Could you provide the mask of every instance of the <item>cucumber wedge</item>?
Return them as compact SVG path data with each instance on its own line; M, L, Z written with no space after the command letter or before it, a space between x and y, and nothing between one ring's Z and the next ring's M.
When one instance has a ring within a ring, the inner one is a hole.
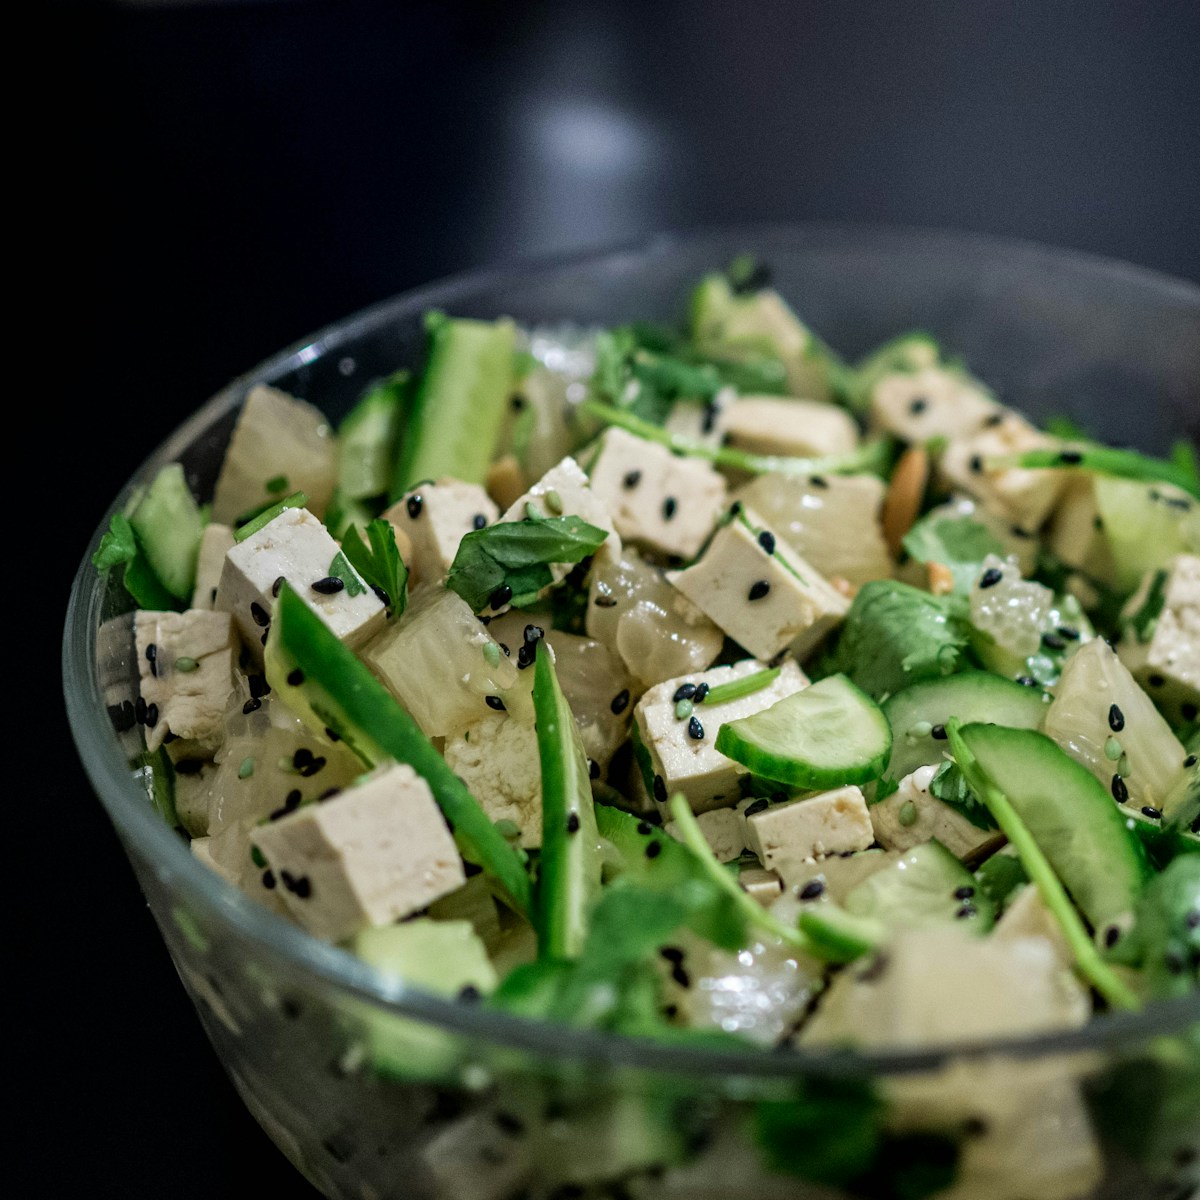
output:
M200 539L203 532L204 520L187 484L182 466L173 462L159 471L130 515L129 519L145 557L157 578L176 600L189 601L193 590Z
M408 764L425 779L450 826L470 844L481 865L507 893L508 903L523 916L530 912L530 880L517 853L409 715L354 654L329 629L286 582L276 601L264 657L266 675L272 691L312 729L335 734L369 767L389 759Z
M948 678L917 683L893 695L881 706L893 733L892 753L884 777L897 783L920 767L941 762L946 752L945 723L954 716L964 724L986 722L1021 729L1040 729L1049 698L1039 689L1030 688L989 672L968 671Z
M393 462L405 401L410 392L411 378L409 371L402 370L371 385L338 427L338 494L344 501L358 501L386 494L391 480Z
M515 328L511 323L446 318L440 315L429 322L430 342L428 362L413 396L391 484L391 500L398 500L418 481L449 476L467 482L482 483L500 434L513 382Z
M879 777L892 751L892 732L882 711L868 696L843 675L830 676L752 716L723 724L717 735L716 750L748 768L755 775L806 790L822 790L841 785L866 783Z
M540 956L557 960L577 958L587 937L589 915L601 885L601 853L587 759L573 715L557 680L551 652L543 645L536 657L533 694L541 775L543 829L537 906Z
M961 729L962 739L984 773L1003 792L1071 896L1096 930L1131 912L1151 872L1143 847L1102 785L1090 773L1060 750L1051 739L1038 732L975 724Z

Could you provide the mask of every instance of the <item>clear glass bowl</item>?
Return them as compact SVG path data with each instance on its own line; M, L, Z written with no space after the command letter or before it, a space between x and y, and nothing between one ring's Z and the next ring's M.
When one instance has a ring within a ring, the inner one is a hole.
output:
M904 1142L872 1181L844 1182L831 1130L800 1135L802 1174L775 1173L761 1160L751 1128L773 1100L840 1095L867 1082L884 1105L890 1130L947 1133L961 1146L962 1200L1063 1200L1067 1197L1184 1197L1200 1180L1200 996L1156 1005L1135 1016L1103 1016L1081 1030L1058 1035L887 1053L816 1050L763 1053L699 1052L514 1019L409 990L277 918L208 872L159 818L127 765L132 734L115 734L105 706L136 682L136 666L121 631L122 592L103 586L85 558L74 584L65 630L64 679L70 722L83 763L128 853L163 936L213 1045L250 1110L291 1161L329 1198L499 1200L531 1194L753 1198L905 1195ZM679 317L691 283L744 250L760 254L804 319L851 359L901 330L927 328L1009 401L1037 417L1069 414L1106 439L1159 451L1179 435L1200 438L1200 287L1143 270L1078 254L962 234L817 226L736 229L657 239L628 249L465 275L405 294L332 326L234 381L174 433L116 495L110 513L163 464L180 459L200 496L210 492L239 404L255 382L274 383L340 417L370 379L419 359L424 311L435 306L457 315L585 324Z

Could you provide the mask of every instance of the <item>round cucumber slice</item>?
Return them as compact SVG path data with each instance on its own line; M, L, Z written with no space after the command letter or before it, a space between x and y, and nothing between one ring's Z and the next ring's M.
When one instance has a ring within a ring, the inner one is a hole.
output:
M956 717L964 724L984 722L1020 729L1040 729L1047 707L1047 697L1040 688L1030 688L990 672L966 671L949 677L917 683L893 695L882 705L893 734L892 752L884 777L897 783L920 767L942 762L946 749L944 727L949 718Z
M751 716L724 724L717 735L716 749L761 777L807 790L822 790L837 786L866 783L879 777L892 749L892 733L881 709L843 674L827 678Z

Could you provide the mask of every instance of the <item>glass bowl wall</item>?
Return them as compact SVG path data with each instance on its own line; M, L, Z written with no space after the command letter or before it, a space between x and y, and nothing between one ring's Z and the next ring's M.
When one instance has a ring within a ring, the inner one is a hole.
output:
M217 1052L251 1111L287 1156L330 1198L500 1200L531 1194L731 1197L881 1195L893 1183L845 1183L827 1168L782 1175L762 1163L751 1129L764 1103L870 1085L887 1109L890 1134L933 1134L956 1142L972 1180L957 1200L1066 1200L1069 1196L1183 1198L1200 1180L1200 999L1161 1004L1135 1017L1110 1017L1065 1036L867 1056L835 1051L733 1055L703 1054L529 1023L414 993L271 915L206 871L158 817L127 766L136 734L114 733L105 705L137 684L120 589L102 586L85 559L72 592L64 643L64 680L72 728L83 762L123 842L178 970ZM209 496L239 404L255 382L273 383L339 418L371 379L420 360L425 310L534 323L612 324L636 318L677 320L694 280L746 250L760 255L804 320L850 359L899 332L919 327L932 333L1002 397L1033 416L1068 415L1102 438L1159 452L1180 435L1200 441L1200 287L1121 264L1024 244L949 233L804 226L743 229L661 238L631 249L462 276L385 302L321 332L236 380L176 431L115 497L110 513L165 462L181 460L198 495Z

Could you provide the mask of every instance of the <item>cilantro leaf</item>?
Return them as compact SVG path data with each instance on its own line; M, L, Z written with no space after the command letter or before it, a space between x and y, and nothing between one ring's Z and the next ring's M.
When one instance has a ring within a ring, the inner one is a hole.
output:
M345 595L352 597L362 594L366 591L366 586L352 568L343 551L339 550L333 559L328 570L328 575L343 580Z
M982 561L991 553L1004 557L1005 550L998 540L985 526L969 517L931 516L917 522L903 539L903 545L912 558L922 563L939 562L949 568L954 578L954 591L966 595L980 574Z
M356 526L350 526L342 540L342 555L367 584L381 592L390 616L401 616L406 608L408 571L397 549L394 529L389 521L377 517L366 525L369 548L363 541Z
M952 807L978 828L985 830L997 829L997 825L989 810L970 789L956 763L946 760L939 767L930 782L929 788L931 795Z
M969 632L965 598L957 596L935 596L905 584L884 579L866 583L856 595L847 614L836 650L821 665L823 674L843 673L875 699L882 699L917 681L950 675L970 664L967 655Z
M115 513L110 522L109 530L103 535L99 546L92 558L93 566L99 571L105 571L115 566L127 563L133 559L137 553L137 545L133 529L127 517L120 513Z
M548 518L531 516L519 521L504 521L468 534L462 539L446 580L446 586L457 593L477 612L486 607L497 590L503 587L511 589L511 603L518 607L534 602L541 590L555 581L550 564L578 563L598 549L607 536L607 532L573 515Z

